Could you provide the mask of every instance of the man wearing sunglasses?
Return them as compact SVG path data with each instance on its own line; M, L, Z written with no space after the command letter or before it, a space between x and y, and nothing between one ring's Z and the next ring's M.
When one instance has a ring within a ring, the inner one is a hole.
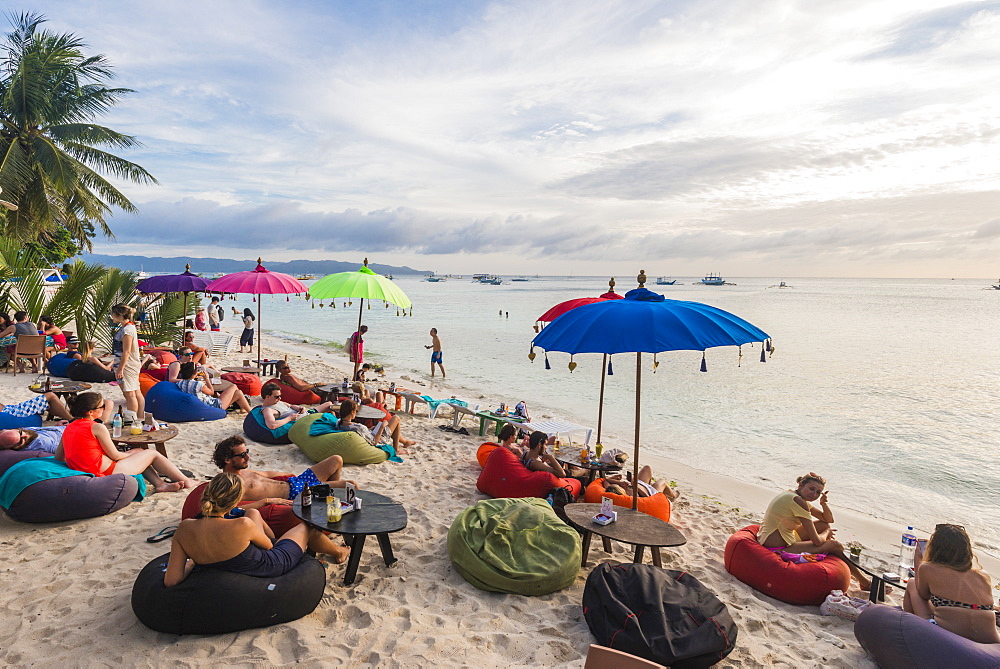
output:
M44 427L22 428L0 430L0 450L38 450L54 454L62 437L67 421L62 421L60 425ZM108 421L114 413L115 403L107 398L104 402L104 409L103 420Z

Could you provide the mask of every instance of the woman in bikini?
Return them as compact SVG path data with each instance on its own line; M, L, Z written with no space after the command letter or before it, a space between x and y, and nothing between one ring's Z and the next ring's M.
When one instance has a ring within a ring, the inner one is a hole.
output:
M916 578L909 580L903 602L904 610L928 620L951 632L980 643L1000 643L991 580L988 574L978 567L968 535L962 525L938 524L928 544L926 554L917 569Z
M212 568L259 577L276 577L288 572L300 562L311 535L316 532L303 523L291 528L276 542L272 543L273 534L256 509L237 509L244 490L242 478L236 474L222 473L213 478L202 495L201 512L196 518L182 521L174 534L167 568L164 574L164 586L171 587L179 584L196 568Z
M788 553L832 554L843 560L863 590L869 590L871 582L844 553L843 545L833 539L834 531L831 527L835 519L828 504L824 477L811 473L798 478L796 490L785 491L773 499L768 506L758 533L758 541L765 547L771 549L782 549ZM820 501L821 509L816 509L809 502Z
M648 497L660 493L664 494L671 501L676 500L680 495L671 488L665 480L654 480L650 465L645 465L639 470L638 479L638 497ZM617 474L605 478L605 491L616 494L631 496L632 492L631 484L621 478L621 474Z

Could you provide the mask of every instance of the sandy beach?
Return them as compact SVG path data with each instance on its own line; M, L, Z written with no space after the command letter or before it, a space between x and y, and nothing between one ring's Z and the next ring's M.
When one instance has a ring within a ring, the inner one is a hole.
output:
M592 639L581 610L583 587L590 569L601 561L631 562L631 550L617 543L612 557L595 547L573 586L547 596L532 598L483 592L474 588L452 569L446 550L447 531L457 512L485 497L475 489L479 470L474 451L482 441L467 418L470 437L437 429L450 419L431 419L402 414L404 435L419 441L402 463L347 467L344 474L367 489L390 495L406 506L410 524L392 538L398 564L387 569L372 546L366 547L356 583L343 586L343 565L327 565L327 587L315 613L289 624L217 636L174 636L152 632L136 620L129 605L133 578L150 559L169 551L169 542L147 544L145 538L178 521L185 494L157 494L109 516L61 524L31 525L0 518L0 557L3 563L1 663L12 667L38 664L99 665L220 665L581 667ZM677 482L681 495L671 521L688 537L688 544L664 552L664 567L692 572L727 604L740 629L737 647L721 666L872 666L853 637L852 622L820 615L817 607L793 607L761 595L728 575L723 566L724 542L733 531L758 520L776 487L750 485L655 458L642 458L659 474ZM220 421L180 424L180 435L166 444L171 460L205 480L217 472L209 457L216 441L241 431L242 415L231 415ZM264 337L267 357L289 356L301 377L315 381L342 378L350 366L344 357L313 347ZM840 539L856 539L888 554L896 529L857 514L839 513ZM295 446L264 446L250 442L253 468L299 473L311 463ZM31 375L0 375L0 395L6 402L26 399ZM235 353L211 361L216 365L238 364L247 355ZM391 372L381 380L414 386L430 379L394 378ZM98 386L105 396L120 398L116 387ZM447 396L448 387L438 382L432 395ZM488 407L495 398L484 398L474 400ZM897 590L889 603L900 603ZM628 444L605 444L631 450Z

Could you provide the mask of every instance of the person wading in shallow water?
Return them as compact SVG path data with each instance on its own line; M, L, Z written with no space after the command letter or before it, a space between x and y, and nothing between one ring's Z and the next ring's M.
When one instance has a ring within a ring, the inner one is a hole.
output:
M446 373L443 364L443 357L441 341L436 328L431 328L430 333L432 340L432 345L425 345L425 349L433 349L431 356L431 373L432 379L435 375L435 363L439 366L442 374L442 378L446 378Z

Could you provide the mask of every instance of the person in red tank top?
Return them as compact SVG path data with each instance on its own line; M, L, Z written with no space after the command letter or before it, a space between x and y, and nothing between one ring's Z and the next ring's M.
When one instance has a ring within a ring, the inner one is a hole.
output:
M144 450L135 449L127 452L119 452L112 441L110 433L104 423L95 421L104 413L104 400L100 394L86 391L73 398L70 403L70 412L76 420L67 427L55 454L55 458L65 462L72 468L98 476L105 476L117 473L132 475L141 474L153 485L156 492L174 492L195 486L194 482L186 478L180 470L163 455L152 449ZM175 482L167 484L160 475L167 476Z

